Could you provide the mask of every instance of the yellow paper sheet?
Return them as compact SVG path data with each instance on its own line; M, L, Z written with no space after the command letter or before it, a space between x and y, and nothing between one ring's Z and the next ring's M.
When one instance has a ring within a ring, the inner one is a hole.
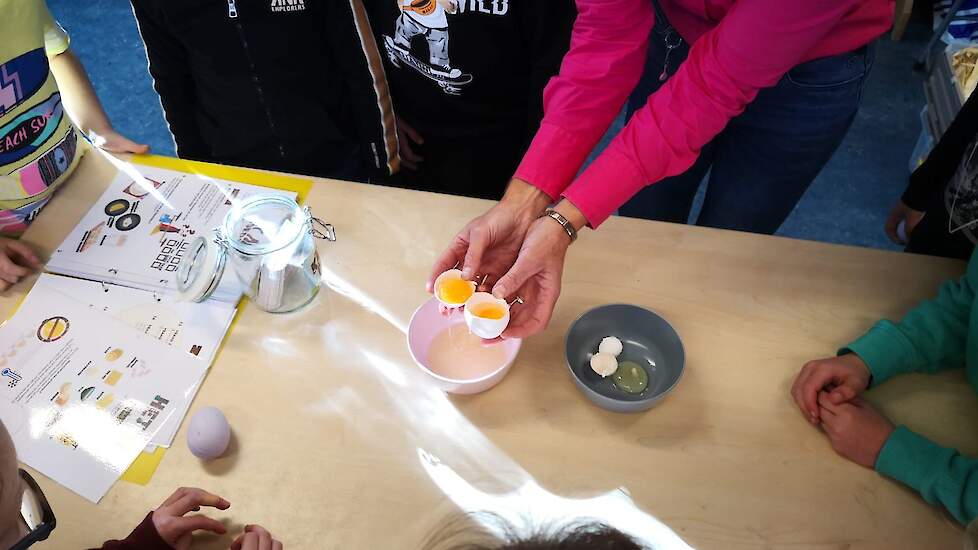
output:
M142 452L121 477L122 480L132 483L144 486L148 484L159 465L167 449L163 447L157 447L153 453Z

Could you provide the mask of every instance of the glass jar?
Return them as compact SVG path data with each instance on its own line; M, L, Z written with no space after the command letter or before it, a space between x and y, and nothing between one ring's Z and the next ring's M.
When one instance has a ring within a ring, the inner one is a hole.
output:
M260 308L271 313L283 313L295 310L309 303L317 295L321 282L321 269L315 239L336 240L332 226L313 217L308 207L303 208L287 196L262 194L249 197L235 204L225 217L221 226L214 229L215 237L212 241L200 236L191 243L184 261L177 273L177 286L183 298L197 302L213 297L233 301L243 292ZM221 280L228 265L236 275L232 281Z

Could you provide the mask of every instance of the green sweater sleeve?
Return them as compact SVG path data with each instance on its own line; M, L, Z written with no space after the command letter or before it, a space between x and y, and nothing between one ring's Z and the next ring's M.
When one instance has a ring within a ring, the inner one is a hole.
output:
M895 323L885 320L879 322L865 335L841 350L839 354L851 352L857 354L867 365L873 377L873 386L878 385L896 375L913 372L935 373L942 370L965 367L967 338L972 307L975 297L973 276L978 267L978 261L973 257L967 274L957 281L947 281L942 285L936 298L923 302L907 314L901 322Z
M931 504L942 505L960 522L965 525L978 518L978 461L963 456L953 449L942 447L901 425L891 435L883 447L877 460L876 469L879 473L897 480L916 490Z

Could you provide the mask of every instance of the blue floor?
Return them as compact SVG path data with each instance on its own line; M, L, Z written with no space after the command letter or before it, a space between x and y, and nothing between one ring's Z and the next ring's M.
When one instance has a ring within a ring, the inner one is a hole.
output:
M791 237L879 248L895 249L883 232L883 224L887 213L902 192L908 177L908 160L920 131L919 113L925 102L920 77L911 71L912 61L928 38L927 24L914 20L902 42L891 42L888 37L883 38L876 63L865 93L863 107L841 147L796 208L779 233ZM51 10L71 35L73 47L85 64L100 96L116 127L130 137L150 144L155 153L173 156L174 148L163 118L159 102L146 69L145 55L128 2L121 0L47 0Z

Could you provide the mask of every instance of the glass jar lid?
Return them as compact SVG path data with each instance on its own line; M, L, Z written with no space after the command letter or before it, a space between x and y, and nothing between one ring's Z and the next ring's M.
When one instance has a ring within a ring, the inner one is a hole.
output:
M190 243L187 251L176 274L177 287L180 299L186 301L201 302L210 298L218 287L226 266L228 252L226 248L202 236L198 236Z
M303 209L289 196L261 194L246 198L235 204L225 217L222 228L222 236L229 247L244 255L263 255L283 249L294 242L310 229L311 215L307 209Z

